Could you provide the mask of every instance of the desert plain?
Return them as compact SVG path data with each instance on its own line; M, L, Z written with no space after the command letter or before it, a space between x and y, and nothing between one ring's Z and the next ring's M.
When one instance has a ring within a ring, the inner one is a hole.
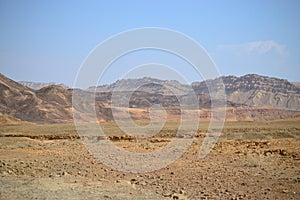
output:
M205 136L209 122L200 122L198 129L195 133L193 142L179 159L169 165L158 170L146 173L134 173L119 171L105 165L91 154L85 146L77 133L75 125L71 123L57 124L32 124L0 125L0 199L300 199L300 117L288 119L265 121L225 122L222 134L213 148L205 158L199 158L199 151ZM147 138L135 138L131 136L122 135L114 122L101 122L100 124L105 132L108 140L120 148L137 153L154 151L169 143L176 132L179 125L175 122L168 122L159 133Z

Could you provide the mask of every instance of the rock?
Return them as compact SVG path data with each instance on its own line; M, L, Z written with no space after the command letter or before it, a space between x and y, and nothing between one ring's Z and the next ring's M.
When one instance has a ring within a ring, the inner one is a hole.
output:
M64 176L71 175L69 173L64 171L63 173L62 171L62 176Z
M281 149L280 148L279 153L280 155L285 156L287 155L287 152L285 150Z
M137 182L137 179L133 178L131 179L131 183L133 183Z
M165 197L171 197L172 196L172 192L166 191L164 192L163 192L162 196Z
M282 193L286 193L290 192L286 189L282 190Z
M107 199L112 199L112 197L110 197L110 196L106 194L105 196L104 194L104 198Z
M187 197L186 196L182 194L174 193L172 196L173 199L183 200L187 200Z

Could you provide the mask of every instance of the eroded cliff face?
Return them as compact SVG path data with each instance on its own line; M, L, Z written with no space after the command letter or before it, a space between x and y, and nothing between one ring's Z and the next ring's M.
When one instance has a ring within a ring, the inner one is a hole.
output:
M250 106L262 107L268 107L276 109L300 110L300 88L291 83L286 80L261 76L254 74L251 74L240 77L230 76L221 77L224 83L227 101L234 104ZM195 91L200 94L207 94L208 90L206 85L214 85L219 80L217 79L213 80L209 80L205 82L200 82L192 84Z

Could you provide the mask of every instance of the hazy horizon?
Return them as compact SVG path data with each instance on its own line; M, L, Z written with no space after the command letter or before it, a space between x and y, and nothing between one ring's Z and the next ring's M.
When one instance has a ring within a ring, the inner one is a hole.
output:
M130 77L122 79L118 79L111 82L105 83L101 83L95 86L93 85L89 87L96 87L101 86L110 85L116 82L121 80L136 79L140 79L149 78L156 79L164 81L173 81L173 80L177 81L182 84L191 84L197 82L205 81L206 80L201 80L190 82L188 82L188 83L181 80L173 79L164 79L159 77L149 76L143 76L139 77ZM10 77L9 77L4 74L3 75L11 79L20 83L22 82L35 83L42 83L49 84L47 83L59 85L64 85L71 88L74 86L72 85L68 85L64 83L60 82L54 82L52 81L48 82L44 82L25 80L20 80L22 81L15 80ZM300 83L300 81L291 81L287 79L283 79L289 81L291 83ZM281 77L268 76L266 77L282 79ZM236 75L221 75L222 77L229 76L234 76ZM242 74L244 75L237 76L235 77L241 77L250 74ZM266 75L260 74L255 74L260 76L264 76Z

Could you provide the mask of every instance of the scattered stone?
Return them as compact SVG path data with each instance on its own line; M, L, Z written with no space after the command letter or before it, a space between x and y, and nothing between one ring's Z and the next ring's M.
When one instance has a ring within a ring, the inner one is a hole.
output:
M172 192L166 191L161 195L164 197L171 197L172 196Z
M71 175L69 173L64 171L63 173L62 171L62 176L64 176Z
M280 155L285 156L287 155L287 152L285 150L281 149L280 148L279 153Z
M16 151L18 160L9 159L10 154L6 155L2 154L4 160L0 160L0 172L1 176L0 181L4 177L19 177L23 176L32 179L46 178L50 180L49 185L57 187L57 185L53 185L51 181L62 180L68 183L79 183L74 186L75 191L79 189L79 185L83 184L85 190L85 184L88 179L83 177L92 178L96 182L91 182L87 189L94 186L98 188L114 185L119 188L125 187L129 189L124 193L128 196L129 191L132 191L132 197L141 190L150 190L158 194L160 198L177 199L187 199L187 195L193 199L243 199L256 198L261 195L265 194L264 198L269 199L277 198L275 195L296 198L299 194L293 186L300 182L298 171L297 159L288 159L291 157L300 158L299 149L289 149L300 143L292 140L279 139L272 143L271 148L259 149L254 153L251 146L246 150L246 145L252 141L243 141L236 143L229 141L221 142L205 159L205 163L196 159L198 147L191 146L191 151L187 151L181 158L168 167L157 171L144 174L137 174L117 171L109 168L91 157L77 145L71 146L64 146L69 151L63 151L56 143L48 144L50 151L41 148ZM248 152L249 156L253 156L256 161L262 163L263 167L255 169L243 166L243 162L247 162L248 157L241 155L245 152ZM104 199L115 199L117 194L106 192L98 195ZM31 155L29 153L37 151L38 152ZM263 156L265 152L269 157ZM106 179L108 184L103 184ZM262 147L262 141L258 146ZM162 145L160 144L149 144L152 145ZM98 165L91 165L96 162ZM229 164L232 160L234 164ZM90 194L94 195L94 190ZM137 191L132 189L136 187ZM46 176L53 177L51 179Z
M105 194L104 197L104 198L108 199L112 199L109 195Z
M137 179L133 178L131 179L131 183L133 183L137 182Z
M187 197L186 196L182 194L175 193L172 195L172 199L185 200L187 200Z
M139 185L146 186L147 184L147 182L143 180L137 183Z
M286 189L282 190L282 193L286 193L290 192Z

